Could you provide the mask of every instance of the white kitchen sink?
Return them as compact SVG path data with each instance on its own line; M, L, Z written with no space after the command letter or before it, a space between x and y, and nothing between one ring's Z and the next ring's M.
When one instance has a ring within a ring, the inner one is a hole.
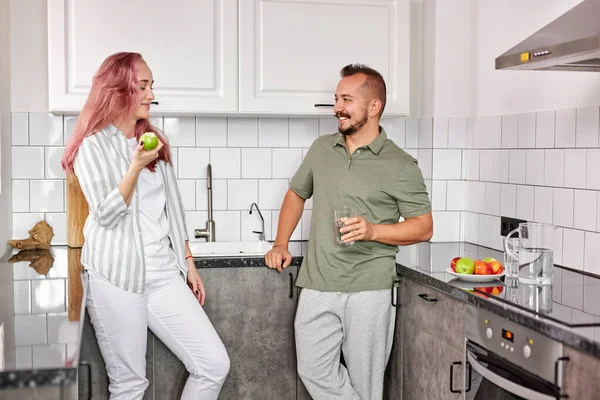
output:
M271 243L264 241L228 241L217 242L195 241L189 241L190 249L194 257L231 257L235 256L239 257L250 256L264 256L272 247Z

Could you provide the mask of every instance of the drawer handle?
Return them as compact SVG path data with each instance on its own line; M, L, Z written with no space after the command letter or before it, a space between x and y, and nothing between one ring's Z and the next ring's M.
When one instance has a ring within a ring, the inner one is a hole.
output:
M429 297L429 295L427 294L418 294L418 296L422 298L428 302L437 302L438 300L437 298L433 297Z

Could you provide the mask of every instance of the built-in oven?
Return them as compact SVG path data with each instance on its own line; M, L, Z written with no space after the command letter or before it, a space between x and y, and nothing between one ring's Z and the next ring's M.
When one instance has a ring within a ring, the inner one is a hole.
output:
M563 344L482 309L467 305L465 328L466 335L465 358L467 387L471 386L463 398L470 400L524 399L533 400L550 400L568 398L562 389L563 376L568 359L563 356Z

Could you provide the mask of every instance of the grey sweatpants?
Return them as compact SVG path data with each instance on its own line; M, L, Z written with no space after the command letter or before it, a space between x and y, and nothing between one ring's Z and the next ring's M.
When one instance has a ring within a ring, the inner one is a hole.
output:
M302 288L295 320L295 335L299 375L313 399L318 400L340 399L347 400L382 400L384 374L391 350L394 331L395 308L391 304L391 289L357 292L323 292ZM340 362L340 354L342 350L347 369Z

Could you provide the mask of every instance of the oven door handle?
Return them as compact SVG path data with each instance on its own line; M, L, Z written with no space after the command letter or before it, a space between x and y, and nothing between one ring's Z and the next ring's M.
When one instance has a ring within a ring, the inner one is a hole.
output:
M530 389L522 386L504 378L494 373L478 362L476 358L472 355L471 351L467 350L467 359L473 368L483 377L492 383L518 396L531 400L555 400L556 398Z

